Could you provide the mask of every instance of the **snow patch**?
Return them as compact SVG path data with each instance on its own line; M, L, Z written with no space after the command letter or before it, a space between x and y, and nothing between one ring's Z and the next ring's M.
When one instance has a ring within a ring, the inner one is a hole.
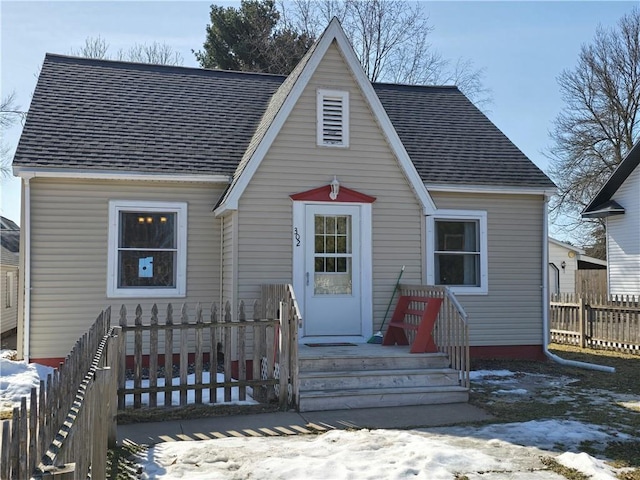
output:
M494 392L495 394L500 395L525 395L529 393L528 390L524 389L517 389L505 390L501 389Z
M515 376L515 372L507 370L476 370L470 372L470 380L481 380L487 377L510 377Z
M216 388L216 403L220 403L241 405L250 405L259 404L252 397L252 389L247 386L246 393L246 400L239 401L239 387L232 387L231 391L232 395L230 402L224 402L224 388ZM202 389L202 402L206 404L210 403L210 392L208 388ZM172 405L180 405L180 391L173 391L171 399ZM187 392L187 404L195 404L195 390L191 390ZM134 404L134 397L132 393L125 396L125 406L131 406ZM164 406L164 392L156 393L157 397L157 406ZM145 393L141 395L141 402L144 406L149 404L149 394ZM210 372L203 372L202 383L206 384L210 383ZM187 384L192 385L196 384L195 374L190 374L187 378ZM165 378L157 378L157 387L163 387L165 384ZM224 382L224 374L218 373L215 380L220 383ZM150 383L148 379L141 381L141 388L148 388ZM126 388L130 389L134 388L134 381L129 379L126 383ZM173 385L179 383L179 379L173 379Z
M20 405L21 397L26 396L29 400L31 388L39 388L40 379L46 381L48 375L53 373L54 369L50 367L38 364L11 360L0 356L0 411L10 411L15 407Z
M556 460L563 465L567 467L572 468L590 477L590 480L616 480L617 477L614 469L606 465L604 461L592 457L586 453L577 453L567 452L556 457Z

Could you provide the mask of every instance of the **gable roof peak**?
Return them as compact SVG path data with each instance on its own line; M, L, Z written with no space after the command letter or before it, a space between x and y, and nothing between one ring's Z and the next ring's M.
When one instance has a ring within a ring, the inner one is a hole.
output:
M222 215L229 210L237 210L239 200L299 98L334 41L341 52L347 68L353 75L355 81L376 118L407 180L426 213L436 211L435 205L407 152L360 62L337 17L333 17L330 23L273 96L267 109L234 175L232 183L218 207L215 211L216 215Z
M588 205L582 212L582 218L597 218L620 214L624 214L624 208L614 201L613 197L625 181L640 164L640 139L629 151L600 190Z

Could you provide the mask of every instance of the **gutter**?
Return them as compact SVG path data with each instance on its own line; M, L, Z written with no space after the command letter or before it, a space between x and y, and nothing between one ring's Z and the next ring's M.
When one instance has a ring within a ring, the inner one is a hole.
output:
M549 196L545 195L543 215L543 256L543 284L542 288L543 324L543 346L544 354L551 360L562 365L599 371L610 373L615 373L615 368L597 364L564 359L552 353L548 350L549 338L549 322L550 300L548 288L548 231L548 206Z
M229 183L231 180L229 175L211 174L174 174L142 172L127 172L123 173L105 170L84 170L60 168L29 168L18 166L13 166L13 175L24 178L31 178L35 177L48 178L81 179L104 180L115 180L158 181L207 183Z

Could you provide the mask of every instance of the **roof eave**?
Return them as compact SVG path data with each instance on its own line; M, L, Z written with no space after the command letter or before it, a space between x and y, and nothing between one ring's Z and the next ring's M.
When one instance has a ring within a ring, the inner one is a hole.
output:
M582 218L600 218L593 215L597 210L599 206L612 199L615 194L620 187L640 163L640 141L638 141L631 149L617 167L603 186L582 213ZM624 208L623 211L618 213L612 213L615 215L624 213ZM611 216L609 215L600 215L603 216Z
M613 216L622 215L626 212L623 208L622 210L597 210L590 212L584 213L580 216L585 219L604 218Z
M550 196L556 193L556 188L553 186L535 186L525 185L521 186L507 185L489 185L455 184L457 183L446 184L424 183L428 191L441 192L466 193L515 194L543 195Z
M608 201L600 204L592 208L589 207L582 212L581 217L587 219L600 218L604 218L612 216L621 215L625 213L625 209L619 204L613 200Z
M228 184L230 181L230 175L210 174L186 174L164 173L125 171L93 170L55 168L35 168L31 167L13 166L13 172L15 176L25 179L36 178L34 177L47 178L84 179L101 180L129 180L152 181L191 182L200 183L223 183Z

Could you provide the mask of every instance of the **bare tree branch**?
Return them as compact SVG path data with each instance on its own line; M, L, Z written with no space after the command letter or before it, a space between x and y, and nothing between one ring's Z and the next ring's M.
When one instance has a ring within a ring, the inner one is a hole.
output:
M23 122L26 118L26 112L21 110L15 103L15 92L13 92L1 99L0 104L0 178L7 178L11 176L11 165L12 159L10 154L11 148L4 143L5 131L13 126L18 122Z
M85 44L78 49L71 49L71 55L97 59L111 59L141 63L159 64L166 65L174 65L178 66L183 65L184 60L181 54L168 45L164 43L153 42L152 44L135 44L131 47L125 50L119 49L113 57L109 52L110 46L104 38L98 36L85 38Z
M582 235L585 245L602 238L603 223L596 221L583 221L579 215L596 194L640 136L638 114L640 103L640 9L636 8L620 19L616 27L608 29L599 26L592 43L582 46L576 67L562 72L558 79L562 99L565 105L563 110L555 120L550 136L554 143L547 153L550 163L549 173L558 187L558 195L551 200L553 222L562 222L565 228L570 228L574 235Z
M444 58L433 48L428 39L433 30L422 3L396 0L293 0L287 3L281 2L279 7L283 10L282 21L291 28L318 36L330 20L335 16L340 20L368 78L373 82L386 82L429 85L455 83L478 107L483 108L491 102L491 91L483 85L484 71L475 69L472 61L460 59L453 62Z

